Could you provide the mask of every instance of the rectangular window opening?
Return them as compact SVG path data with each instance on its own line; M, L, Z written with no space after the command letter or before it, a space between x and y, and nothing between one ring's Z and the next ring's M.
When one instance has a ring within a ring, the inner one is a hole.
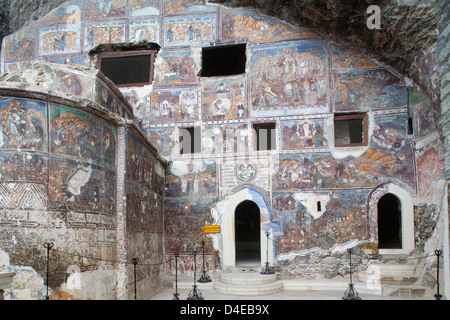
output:
M190 127L186 128L180 128L180 154L185 154L200 153L201 151L201 131L199 127Z
M256 151L271 150L276 150L276 138L275 123L262 123L260 124L254 124L255 141Z
M141 86L151 84L153 80L153 73L154 51L146 51L144 52L130 52L110 53L99 55L98 60L99 68L104 75L108 78L116 85L120 87L131 86Z
M336 147L349 146L363 146L367 145L367 114L346 114L344 115L335 115L334 120L334 129L335 145Z
M246 65L246 44L236 44L234 45L228 45L208 47L202 48L202 68L199 76L206 77L235 75L245 73Z

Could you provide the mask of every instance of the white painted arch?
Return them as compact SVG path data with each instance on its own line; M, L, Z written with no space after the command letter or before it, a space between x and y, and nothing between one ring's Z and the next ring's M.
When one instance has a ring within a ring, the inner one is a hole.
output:
M269 265L273 265L275 256L275 251L274 234L278 232L279 226L271 222L271 209L270 204L264 195L255 189L250 187L246 187L220 201L216 205L216 215L217 220L220 224L221 236L218 240L219 252L221 256L221 263L223 268L232 267L236 266L235 247L235 215L236 207L241 203L246 200L252 201L258 205L260 212L260 239L261 267L268 261ZM270 232L269 239L266 235L266 232Z
M394 195L399 199L401 206L401 218L402 248L396 249L379 249L379 254L410 254L415 247L414 242L414 214L413 199L410 193L401 187L393 183L387 183L374 190L368 200L369 206L369 216L372 233L371 238L374 242L378 242L378 237L377 233L378 229L377 223L378 219L378 202L381 198L383 196L389 193Z

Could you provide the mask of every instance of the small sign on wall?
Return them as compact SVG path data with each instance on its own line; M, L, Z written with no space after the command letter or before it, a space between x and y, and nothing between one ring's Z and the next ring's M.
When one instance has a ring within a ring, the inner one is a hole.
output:
M204 228L204 233L220 233L220 225L205 225Z

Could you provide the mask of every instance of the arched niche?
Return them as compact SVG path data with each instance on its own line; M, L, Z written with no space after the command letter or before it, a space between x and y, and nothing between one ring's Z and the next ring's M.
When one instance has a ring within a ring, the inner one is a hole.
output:
M409 254L414 248L414 216L413 199L410 193L401 187L393 183L387 183L379 186L370 193L367 202L368 213L369 238L371 242L378 243L378 222L379 214L378 210L380 200L387 195L395 196L399 204L400 224L399 228L401 229L401 245L396 248L379 248L379 254Z
M266 261L273 265L275 257L275 249L274 236L280 232L280 225L271 221L271 209L270 204L266 197L260 192L250 187L246 187L242 189L218 202L213 210L217 220L220 225L221 235L220 239L217 241L219 253L221 257L221 264L223 268L232 267L236 266L236 227L235 229L236 213L239 209L238 206L247 201L253 202L259 209L260 257L260 266L264 266ZM266 236L266 232L269 232L269 237Z

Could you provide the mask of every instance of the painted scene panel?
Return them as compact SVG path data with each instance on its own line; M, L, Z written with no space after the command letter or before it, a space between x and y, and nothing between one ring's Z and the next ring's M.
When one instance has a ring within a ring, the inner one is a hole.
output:
M151 102L150 115L148 119L149 123L161 123L191 121L198 119L198 107L197 88L179 88L177 89L154 89L151 95Z
M168 197L187 196L209 197L210 196L217 196L217 180L216 163L212 160L208 161L196 160L190 161L171 161L166 168L166 191L165 195Z
M361 53L356 50L350 48L333 45L331 45L332 59L332 69L335 70L358 69L377 68L379 67L368 59L364 57Z
M4 97L0 97L0 148L11 148L30 149L46 151L47 131L47 112L46 103L41 101L17 98Z
M26 28L12 35L5 38L5 44L4 53L6 59L16 59L29 58L33 57L35 52L36 46L36 29L26 29Z
M240 123L235 124L213 125L206 125L205 136L202 141L205 154L212 155L219 155L225 153L244 153L248 151L249 139L249 135L246 124Z
M385 109L406 107L408 103L408 90L403 81L392 73L382 69L357 69L359 70L337 72L339 71L334 71L333 76L333 95L335 111L353 111L373 109Z
M104 43L119 43L125 41L125 22L121 21L112 21L110 22L101 22L89 23L85 24L84 37L84 51L88 51L99 44Z
M213 197L199 198L194 200L188 199L169 199L165 200L164 222L164 233L167 240L165 246L167 253L188 253L192 254L193 249L192 245L198 244L205 240L204 229L204 224L210 224L213 222L210 211L218 199Z
M165 0L164 2L163 0L164 10L164 14L167 15L172 15L177 14L182 12L186 9L192 6L202 6L206 4L206 0Z
M367 222L365 211L365 206L368 194L370 190L333 190L323 193L302 193L298 192L280 193L274 194L275 217L283 222L284 230L284 234L276 239L277 250L281 253L288 253L291 251L298 251L316 248L329 249L335 245L357 238L362 240L366 238ZM308 198L313 198L321 202L321 207L319 212L316 201L310 205L304 201Z
M233 10L223 9L221 17L221 28L220 32L221 36L221 40L226 41L264 42L268 42L300 38L319 38L318 34L312 31L299 29L287 24L281 23L277 20L270 17L261 15L254 11L250 10Z
M85 19L98 19L114 17L121 17L125 15L127 1L125 0L103 1L105 0L87 0L85 12Z
M153 16L160 15L161 11L160 6L161 5L160 0L130 0L130 14L132 17L145 16Z
M71 25L63 24L64 25L59 25L42 28L40 29L39 42L39 55L51 55L65 53L79 53L81 50L81 45L80 24Z
M126 171L127 169L126 175L127 179L132 180L142 186L143 176L143 158L144 148L143 146L132 133L128 131L126 145Z
M307 148L322 148L328 146L328 142L325 136L325 120L313 119L307 120L281 121L282 149L287 150L293 150Z
M299 41L274 45L255 47L251 48L250 71L251 69L250 80L251 102L253 108L266 108L286 106L297 106L301 108L316 107L322 107L327 106L328 102L327 85L327 63L325 45L325 41Z
M114 126L99 118L83 111L66 107L61 105L50 104L50 140L51 152L81 157L87 159L93 159L97 161L106 161L110 166L114 166L115 160L115 154L116 132Z
M172 154L175 144L174 127L166 127L158 128L150 127L144 130L148 139L152 142L153 145L158 151L162 156L167 156Z
M164 26L164 46L186 46L201 42L215 42L216 36L217 14L202 14L204 15L166 17L163 22Z
M49 190L50 208L54 210L74 210L100 212L111 214L115 214L115 200L116 196L115 183L115 172L100 165L52 156L50 163L51 169L49 179Z
M47 155L44 155L36 153L29 153L13 151L2 151L0 154L0 181L4 182L23 181L42 183L46 183L47 179L48 162Z
M193 57L193 52L190 50L166 50L159 52L155 60L155 68L154 83L162 85L177 84L195 84L197 81L197 75L198 69Z
M209 80L202 82L202 116L204 120L242 119L246 118L248 113L246 99L246 83L245 78L240 77L238 78L231 78L216 80Z
M159 43L159 29L160 23L159 18L151 18L153 19L138 20L134 20L130 21L129 26L129 36L130 42L140 41L141 40L145 40L149 42L154 42Z

